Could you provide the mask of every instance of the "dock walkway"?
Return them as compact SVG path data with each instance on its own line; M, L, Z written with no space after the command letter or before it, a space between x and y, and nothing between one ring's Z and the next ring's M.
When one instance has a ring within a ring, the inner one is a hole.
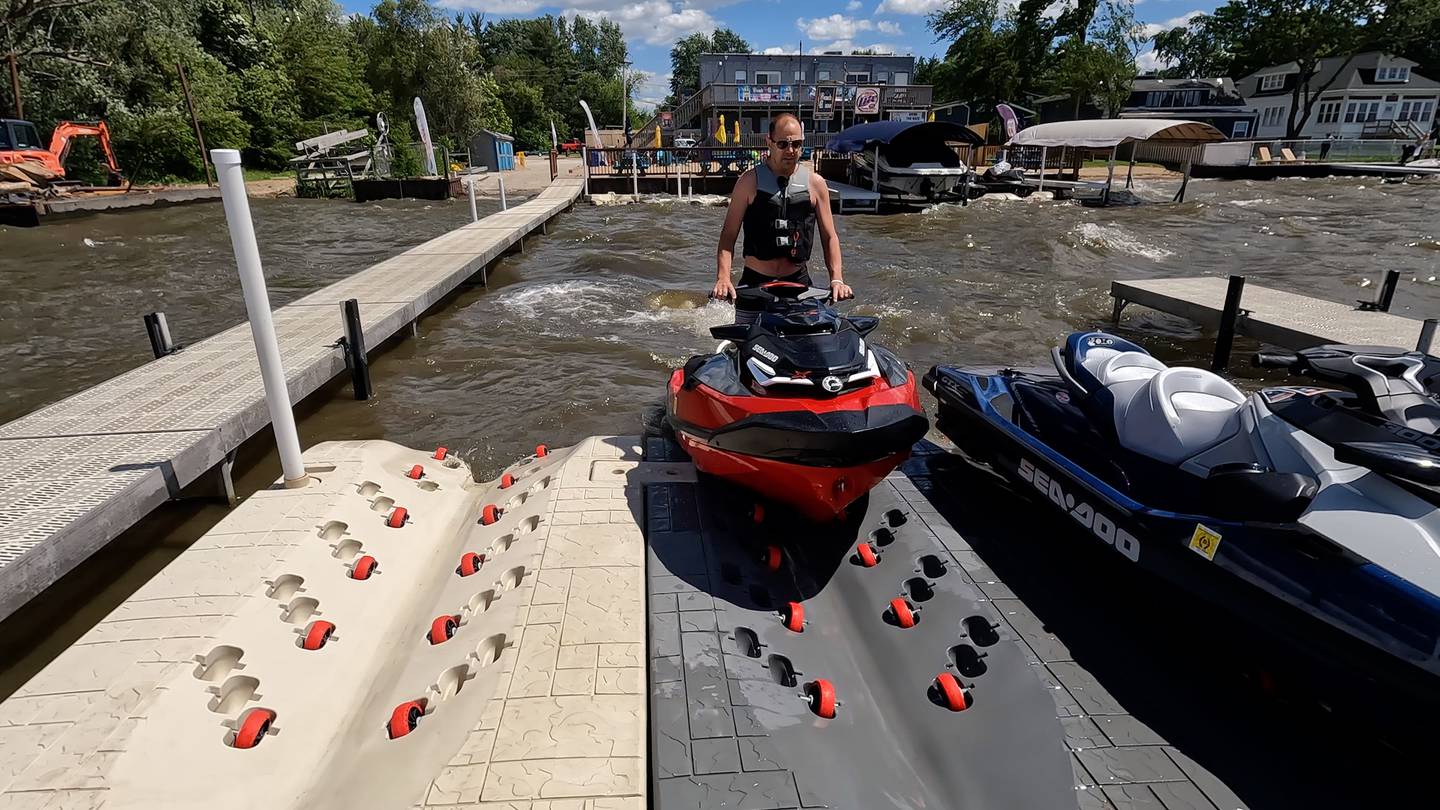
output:
M1423 321L1382 312L1357 310L1353 305L1323 300L1247 283L1241 302L1241 313L1236 322L1236 332L1276 346L1298 349L1324 344L1374 345L1414 348L1420 336ZM1227 289L1227 278L1216 277L1112 281L1111 296L1115 299L1117 319L1125 304L1133 303L1186 318L1210 329L1219 328Z
M0 620L6 617L129 527L213 468L270 421L248 323L242 324L0 427ZM559 179L533 199L440 236L274 311L274 321L285 365L292 402L297 402L346 369L343 351L335 345L344 330L337 302L358 298L367 345L375 346L416 321L426 310L501 255L573 204L582 191L581 179Z

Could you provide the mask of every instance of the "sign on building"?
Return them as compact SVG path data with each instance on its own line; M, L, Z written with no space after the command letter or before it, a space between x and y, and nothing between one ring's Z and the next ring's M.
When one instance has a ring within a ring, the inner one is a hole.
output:
M737 89L737 97L739 102L788 102L793 101L793 87L789 85L739 85Z
M674 127L673 112L666 111L659 114L659 123L662 128L668 130Z
M878 87L862 87L855 92L854 110L857 115L873 115L878 114L880 106L880 92Z
M888 119L893 121L914 122L922 122L926 120L926 113L922 110L890 110L888 113Z
M815 92L814 121L828 121L834 119L836 103L835 88L831 87L817 87Z

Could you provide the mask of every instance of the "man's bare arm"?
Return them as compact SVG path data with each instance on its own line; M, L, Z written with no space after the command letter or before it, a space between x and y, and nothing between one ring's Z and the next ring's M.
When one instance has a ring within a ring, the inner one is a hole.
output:
M731 197L717 247L717 269L714 296L718 298L733 298L734 290L732 278L733 253L745 212L752 200L756 189L755 172L751 170L744 173L737 181Z
M837 300L850 297L850 291L844 280L843 273L843 263L839 238L831 211L830 198L827 184L819 175L812 173L810 180L810 192L817 219L818 230L825 261L833 290L837 284L841 287L835 290Z

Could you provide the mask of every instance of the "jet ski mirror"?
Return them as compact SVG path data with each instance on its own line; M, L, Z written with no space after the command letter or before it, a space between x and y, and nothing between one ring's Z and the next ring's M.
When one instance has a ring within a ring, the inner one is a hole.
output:
M1400 478L1426 485L1440 486L1440 457L1416 446L1397 442L1346 442L1335 446L1335 456L1338 461L1366 467L1384 475Z

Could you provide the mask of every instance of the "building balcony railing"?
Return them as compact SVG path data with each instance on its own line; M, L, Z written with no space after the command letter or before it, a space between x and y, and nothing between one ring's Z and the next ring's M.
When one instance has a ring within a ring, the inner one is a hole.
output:
M680 104L677 111L677 118L683 125L698 120L707 109L767 108L813 108L815 101L814 91L818 88L828 89L835 92L835 110L847 109L851 106L857 90L862 87L876 87L880 95L879 107L882 117L888 108L913 109L929 108L933 98L933 87L929 85L889 85L873 83L821 83L760 84L719 83L707 85Z

